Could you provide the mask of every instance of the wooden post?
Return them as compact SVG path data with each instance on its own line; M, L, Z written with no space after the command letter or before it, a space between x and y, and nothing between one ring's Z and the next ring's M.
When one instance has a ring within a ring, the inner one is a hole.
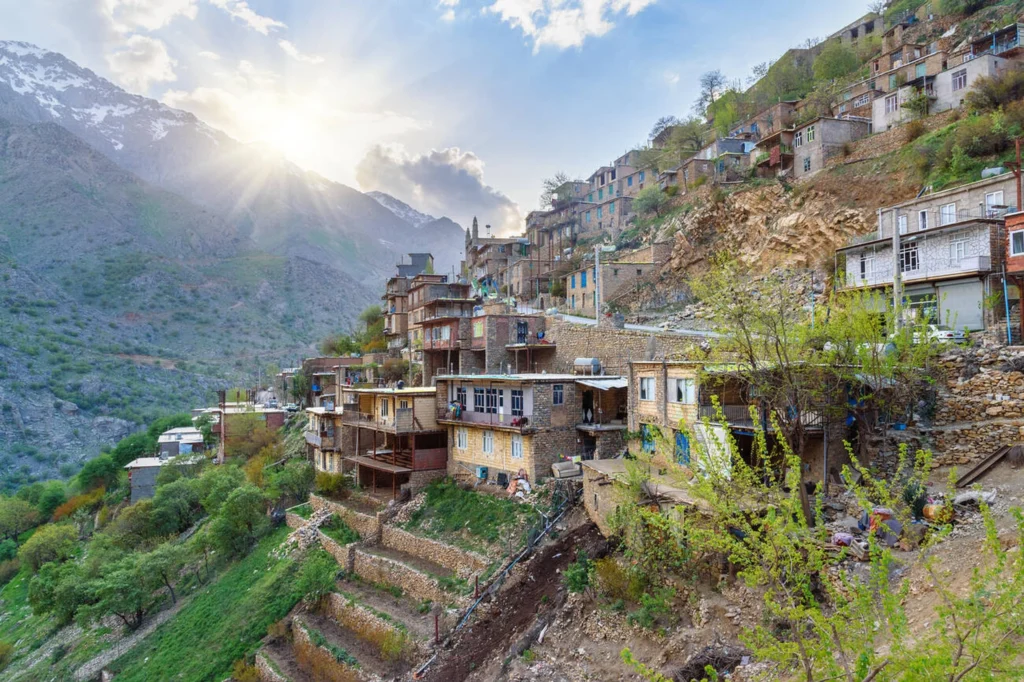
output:
M435 641L435 645L440 645L439 630L439 614L435 611L434 617Z

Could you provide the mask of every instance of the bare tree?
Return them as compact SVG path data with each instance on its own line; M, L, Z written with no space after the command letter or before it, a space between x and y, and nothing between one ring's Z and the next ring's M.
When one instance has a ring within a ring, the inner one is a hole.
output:
M557 190L565 184L570 181L570 177L565 173L561 171L555 173L552 177L545 179L542 184L543 190L540 199L541 208L546 208L553 207L558 200Z
M653 140L666 129L679 124L680 122L677 117L671 115L667 116L663 116L656 121L649 135L649 139Z
M868 5L869 12L878 16L882 16L886 9L888 3L884 0L875 0Z
M704 115L708 107L719 98L723 94L727 87L727 79L721 71L716 69L705 73L700 77L700 94L694 106L695 111L700 115Z

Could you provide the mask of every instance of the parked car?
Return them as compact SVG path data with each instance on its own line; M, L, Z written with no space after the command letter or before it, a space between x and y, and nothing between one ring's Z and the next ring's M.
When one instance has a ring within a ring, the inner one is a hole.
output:
M299 406L294 403L290 403L285 406L285 410L288 412L292 412L292 413L300 411L299 410Z
M933 341L941 343L964 343L967 339L966 331L954 329L946 325L936 324L927 324L925 327L924 338ZM913 343L922 343L922 332L916 329L913 333ZM889 337L894 338L895 333Z

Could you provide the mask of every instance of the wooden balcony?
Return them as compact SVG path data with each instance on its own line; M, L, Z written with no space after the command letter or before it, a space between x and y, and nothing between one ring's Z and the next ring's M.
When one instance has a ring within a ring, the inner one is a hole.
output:
M409 408L400 408L396 410L394 415L385 416L348 409L350 405L346 405L341 415L342 424L393 434L405 434L414 433L425 430L413 416L413 410Z

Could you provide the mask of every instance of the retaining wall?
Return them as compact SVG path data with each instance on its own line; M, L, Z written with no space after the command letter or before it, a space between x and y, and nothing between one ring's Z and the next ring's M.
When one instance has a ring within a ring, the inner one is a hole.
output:
M331 593L326 600L324 607L333 619L342 627L354 633L360 638L375 644L390 636L395 636L404 638L406 642L403 656L411 660L425 653L407 633L393 623L380 616L361 604L351 601L343 595L336 593Z
M286 524L289 528L296 529L305 524L308 521L295 513L290 511L286 513L285 520Z
M291 682L288 678L277 672L273 667L269 659L261 651L256 654L255 665L260 682Z
M341 503L330 500L311 493L309 500L315 510L326 509L332 512L360 534L364 539L371 540L379 538L382 521L380 517L383 512L379 512L374 516L353 510Z
M386 547L398 550L408 554L429 560L453 571L463 578L469 578L485 569L490 562L479 554L461 549L445 543L417 536L394 526L382 526L381 544Z
M346 545L342 545L319 529L317 531L321 546L330 554L334 557L341 568L348 573L353 572L354 554L355 548L359 546L362 542L354 542Z
M388 558L370 554L355 547L353 572L365 580L399 587L406 593L418 600L429 600L439 604L462 601L458 595L444 591L433 577L409 566Z
M293 648L298 662L305 658L300 651L305 648L309 658L317 659L325 669L342 673L331 677L341 682L373 682L373 677L358 669L336 660L331 652L314 643L310 636L305 623L296 617L293 621Z

